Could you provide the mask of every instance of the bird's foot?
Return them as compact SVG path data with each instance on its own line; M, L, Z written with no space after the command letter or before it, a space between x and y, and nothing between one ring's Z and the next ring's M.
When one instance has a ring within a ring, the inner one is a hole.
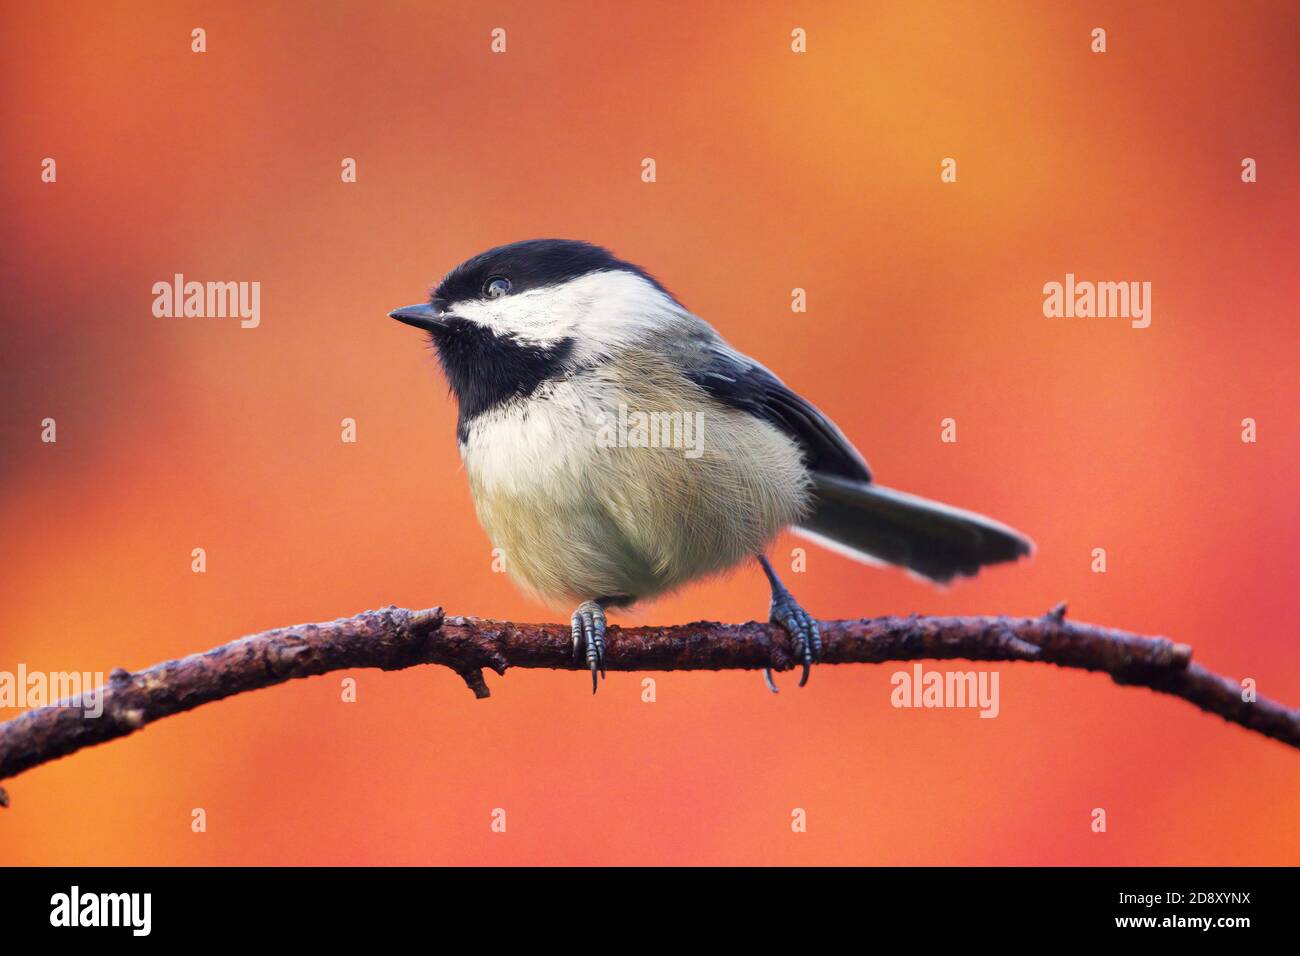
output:
M782 626L791 638L795 661L802 664L802 674L798 686L803 687L808 681L811 665L820 658L822 645L817 622L809 613L800 606L788 591L783 589L773 591L769 622ZM774 693L778 692L770 667L763 671L768 688Z
M584 601L572 614L571 621L574 661L582 661L584 657L591 671L593 695L597 689L597 676L604 679L605 673L604 668L606 620L603 608L596 601Z

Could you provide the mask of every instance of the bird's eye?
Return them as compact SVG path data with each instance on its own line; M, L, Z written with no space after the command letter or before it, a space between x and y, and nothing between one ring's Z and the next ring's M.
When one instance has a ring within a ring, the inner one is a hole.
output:
M487 298L497 298L504 295L509 292L511 285L510 281L504 277L496 276L488 279L484 287L484 293Z

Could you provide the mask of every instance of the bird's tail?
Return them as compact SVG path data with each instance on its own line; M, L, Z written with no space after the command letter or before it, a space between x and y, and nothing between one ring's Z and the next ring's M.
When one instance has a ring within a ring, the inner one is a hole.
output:
M812 510L796 530L824 545L858 559L899 565L936 582L947 582L955 576L974 576L982 566L1015 560L1032 552L1033 542L1012 529L983 516L876 485L821 473L814 473Z

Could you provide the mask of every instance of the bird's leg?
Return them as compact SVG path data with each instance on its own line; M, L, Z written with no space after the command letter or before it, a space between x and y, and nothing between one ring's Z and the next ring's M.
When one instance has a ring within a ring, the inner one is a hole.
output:
M809 678L811 665L818 660L822 648L820 636L816 620L798 604L792 595L781 582L765 555L759 554L757 558L769 581L772 591L770 614L770 621L783 627L790 636L796 660L802 663L803 670L798 686L803 687ZM772 676L771 667L764 668L764 678L769 689L774 693L778 692Z
M580 662L584 657L591 671L593 695L597 689L597 674L603 679L605 675L604 666L606 620L602 599L584 601L573 613L571 619L571 626L574 660Z

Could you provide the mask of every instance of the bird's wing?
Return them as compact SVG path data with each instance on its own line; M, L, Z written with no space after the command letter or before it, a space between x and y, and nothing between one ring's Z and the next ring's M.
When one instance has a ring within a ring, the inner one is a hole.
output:
M870 563L882 561L901 566L941 583L960 575L975 575L982 565L1011 561L1033 552L1032 542L1008 527L977 514L874 485L866 462L828 417L791 390L766 368L729 346L708 325L697 319L683 332L680 328L668 347L674 362L691 380L717 400L765 420L792 438L803 449L808 469L813 472L810 511L795 529L834 549Z
M862 482L870 482L871 474L867 463L834 423L810 403L789 388L767 368L732 348L706 324L701 321L687 335L676 339L675 358L689 379L719 401L769 422L793 439L804 452L806 465L810 470Z

